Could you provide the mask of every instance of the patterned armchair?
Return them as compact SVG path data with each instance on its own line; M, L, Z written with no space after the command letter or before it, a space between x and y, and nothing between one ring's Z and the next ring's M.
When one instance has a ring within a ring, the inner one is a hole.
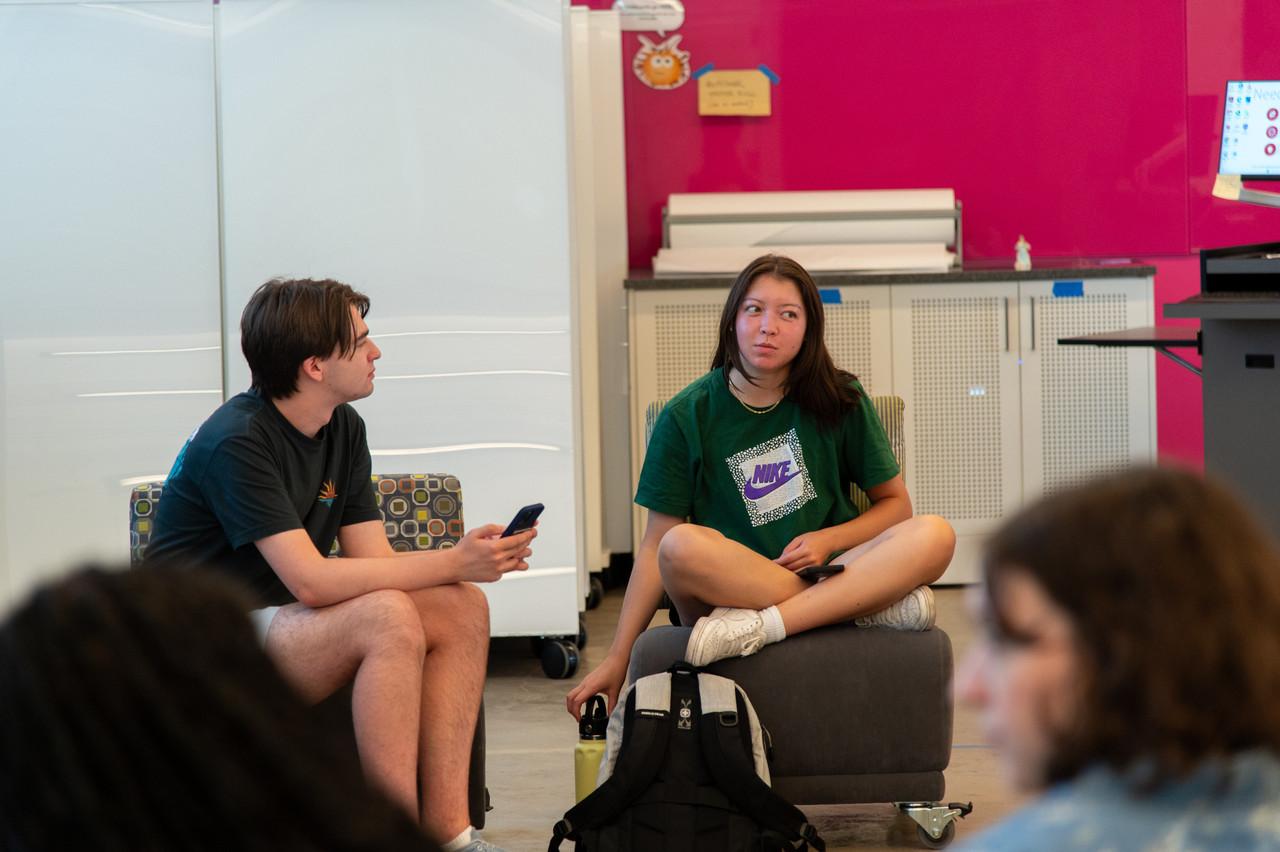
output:
M462 496L460 482L455 476L444 474L375 474L372 478L379 507L382 511L388 538L396 551L449 548L457 544L463 535Z
M373 474L372 479L378 505L383 515L387 536L393 549L402 552L453 547L464 534L461 485L457 477L447 474ZM130 494L130 562L135 566L142 561L154 530L154 515L164 489L164 481L152 481L136 485ZM330 555L336 555L338 551L336 541Z

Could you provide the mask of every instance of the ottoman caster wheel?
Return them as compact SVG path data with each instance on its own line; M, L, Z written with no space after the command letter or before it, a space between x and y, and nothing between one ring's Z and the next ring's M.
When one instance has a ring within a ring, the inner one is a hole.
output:
M935 839L921 826L916 827L918 837L921 843L928 848L933 849L942 849L949 845L954 839L956 833L955 822L948 822L943 830L941 837Z
M936 802L895 802L898 810L915 822L918 839L926 848L941 849L950 844L956 834L955 819L966 817L973 809L973 802L954 802L947 804Z

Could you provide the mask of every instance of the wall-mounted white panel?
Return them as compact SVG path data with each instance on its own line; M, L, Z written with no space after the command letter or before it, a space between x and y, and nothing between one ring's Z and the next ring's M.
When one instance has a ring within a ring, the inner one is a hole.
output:
M236 318L255 286L274 275L338 278L371 296L370 332L383 351L374 396L357 404L368 425L375 471L451 472L462 480L466 524L505 523L522 504L546 504L529 576L489 586L494 635L577 632L579 543L574 430L564 9L558 0L416 2L412 0L283 2L223 0L220 9L226 301L229 316ZM228 349L229 389L237 392L249 382L232 321Z
M204 2L0 5L0 183L0 461L0 580L0 607L81 557L127 559L127 478L165 472L186 435L220 400L220 387L212 4Z
M596 10L589 12L589 63L587 69L575 69L574 74L588 74L591 93L590 112L577 127L591 136L596 299L599 344L599 388L602 467L603 539L606 552L625 553L632 552L629 435L629 387L626 300L623 284L628 272L628 253L622 45L618 11Z

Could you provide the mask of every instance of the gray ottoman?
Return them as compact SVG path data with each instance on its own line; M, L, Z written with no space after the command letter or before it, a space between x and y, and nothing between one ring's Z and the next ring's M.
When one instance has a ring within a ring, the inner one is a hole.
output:
M773 741L771 768L774 789L796 805L941 800L945 789L943 772L950 760L953 711L951 702L952 654L950 638L939 628L917 633L854 626L850 623L813 630L767 647L753 656L719 661L707 669L736 681L746 692ZM632 651L628 680L662 671L683 656L691 628L658 626L643 633Z

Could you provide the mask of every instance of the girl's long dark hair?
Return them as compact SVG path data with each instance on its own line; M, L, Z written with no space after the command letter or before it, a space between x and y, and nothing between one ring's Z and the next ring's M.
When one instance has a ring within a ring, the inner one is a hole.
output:
M356 759L290 689L259 646L238 590L208 573L141 569L125 572L89 568L37 591L0 629L0 850L84 849L135 852L198 850L428 850L436 848L391 801L368 787Z
M785 389L786 395L824 426L830 428L837 426L848 411L859 402L859 396L853 385L855 375L836 367L825 345L823 305L816 285L809 273L798 263L790 258L769 254L752 261L737 277L726 300L719 324L719 338L711 369L732 367L751 382L739 350L735 327L737 315L752 283L762 275L769 274L794 283L800 292L806 323L805 334L799 351L790 366Z

